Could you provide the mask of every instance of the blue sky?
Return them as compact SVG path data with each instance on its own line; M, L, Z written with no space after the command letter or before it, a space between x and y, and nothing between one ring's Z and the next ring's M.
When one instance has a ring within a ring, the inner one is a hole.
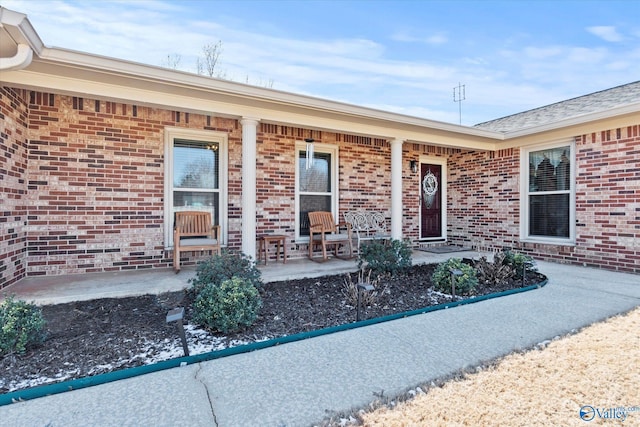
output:
M453 87L464 83L466 99L462 102L462 124L470 125L631 82L640 80L640 0L571 1L364 1L134 1L28 1L0 0L3 6L26 14L46 45L65 48L160 66L169 55L180 55L179 69L195 73L197 58L206 44L222 42L219 70L229 79L263 86L272 82L272 89L304 94L451 123L459 123L459 104L453 101Z

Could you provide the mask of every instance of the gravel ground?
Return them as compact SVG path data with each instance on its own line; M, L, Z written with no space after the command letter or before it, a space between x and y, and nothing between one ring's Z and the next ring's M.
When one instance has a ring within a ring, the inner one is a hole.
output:
M512 354L492 365L480 368L475 372L441 385L426 385L414 391L415 398L401 403L394 402L371 412L359 414L351 418L355 423L370 427L385 426L574 426L594 425L640 426L640 308L631 312L588 327L576 334L543 343L531 351Z

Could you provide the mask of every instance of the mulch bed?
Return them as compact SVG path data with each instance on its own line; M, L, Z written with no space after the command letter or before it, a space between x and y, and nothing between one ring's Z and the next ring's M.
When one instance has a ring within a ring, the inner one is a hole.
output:
M30 349L24 355L8 355L0 359L0 394L45 383L58 382L146 364L162 360L167 348L180 350L177 355L164 357L168 358L181 356L181 345L174 325L165 323L168 310L178 306L186 307L185 322L189 322L191 315L190 306L194 296L189 292L175 292L158 295L103 299L45 306L41 309L46 320L47 338L43 345ZM241 332L229 335L213 334L230 346L239 341L248 343L355 322L356 310L347 300L343 291L346 274L317 278L286 281L264 284L260 290L263 302L259 317L253 326ZM386 280L377 285L378 295L375 305L362 309L362 319L370 319L418 309L452 301L452 296L432 291L431 278L435 265L414 266L408 275ZM541 275L530 275L526 283L514 282L490 286L482 286L476 290L476 295L483 295L540 283L545 277ZM357 275L352 275L353 281L357 281Z

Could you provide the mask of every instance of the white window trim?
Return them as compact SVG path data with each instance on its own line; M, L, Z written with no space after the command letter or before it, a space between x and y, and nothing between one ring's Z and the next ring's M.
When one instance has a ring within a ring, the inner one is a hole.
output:
M319 153L327 153L331 154L332 160L330 175L332 184L332 199L331 203L333 216L336 223L340 222L338 217L339 213L339 169L338 146L332 144L314 143L314 152ZM295 146L294 158L295 170L295 241L301 243L309 243L309 236L300 236L299 232L300 228L300 221L299 217L300 212L299 191L299 169L298 152L306 150L306 142L302 141L296 141Z
M576 244L576 149L575 140L572 139L531 146L521 147L520 163L520 241L530 243L538 243L556 245L572 246ZM564 146L570 146L570 159L571 165L570 172L569 211L569 237L567 238L540 236L530 236L529 233L529 176L529 152L558 148Z
M172 216L173 206L173 144L175 139L183 139L197 141L201 141L204 143L219 143L219 201L220 205L219 220L221 228L222 241L221 244L226 245L227 241L228 211L227 205L228 181L228 133L212 131L170 127L166 127L164 134L164 175L164 243L165 249L173 249L173 220Z
M441 182L442 214L441 222L442 236L433 238L420 238L419 241L441 241L444 239L445 243L448 239L447 228L448 197L447 194L448 173L447 166L447 158L435 157L424 155L420 155L419 160L419 169L423 163L441 165ZM418 198L422 204L421 196L422 182L418 188L418 189ZM422 236L422 218L420 218L419 231L419 236ZM420 212L422 212L422 208L420 205Z

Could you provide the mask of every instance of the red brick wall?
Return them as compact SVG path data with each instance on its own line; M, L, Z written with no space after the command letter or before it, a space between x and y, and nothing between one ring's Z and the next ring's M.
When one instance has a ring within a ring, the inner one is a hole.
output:
M27 184L27 105L25 101L25 91L0 87L0 289L5 287L25 277L26 273L26 240L27 208L26 204Z
M495 250L503 248L513 248L530 254L541 259L640 273L640 124L576 137L576 165L577 169L576 188L576 245L569 246L519 242L519 150L505 150L494 153L463 153L449 157L449 196L448 231L450 241L483 249Z
M171 126L224 131L230 134L230 163L229 222L238 223L240 216L240 148L233 142L241 139L237 121L138 106L56 95L51 97L31 91L29 103L29 190L27 198L29 212L28 275L63 274L171 266L171 254L164 250L163 216L164 210L164 127ZM231 245L238 245L240 240L238 233L231 232L229 238Z
M28 275L65 274L171 266L171 254L164 250L163 232L164 186L164 128L170 126L220 131L229 134L228 244L233 250L241 247L242 186L241 127L237 120L109 102L3 88L0 92L0 186L3 195L0 216L0 288ZM410 144L403 145L403 234L415 241L419 232L419 176L409 170L408 161L424 155L448 158L448 235L451 242L487 249L513 247L543 258L637 272L640 255L640 125L577 137L577 246L559 246L519 243L519 149L490 152L469 152L456 149ZM307 246L294 243L295 142L310 136L320 142L339 146L339 210L362 209L381 210L389 221L391 204L389 143L384 140L261 123L257 134L257 233L276 232L289 235L289 256L305 257Z
M200 115L90 99L24 91L21 110L10 105L12 90L4 90L2 99L13 116L22 114L21 166L23 175L22 203L3 210L6 218L20 218L21 238L10 244L3 241L2 255L14 257L17 249L28 262L21 261L21 275L8 270L2 276L7 284L27 275L68 274L172 266L171 253L164 250L163 216L164 210L164 130L166 126L213 130L227 133L229 137L228 226L228 247L235 250L241 247L242 188L241 127L237 120ZM295 257L306 256L306 245L297 246L294 241L295 142L312 135L318 142L337 145L339 149L339 173L340 209L376 209L390 216L389 144L383 140L267 124L260 124L257 137L257 233L276 232L289 235L289 255ZM6 186L9 192L18 193L19 181L14 179ZM13 133L13 124L3 123L4 133Z
M567 261L624 271L640 272L640 124L576 137L578 173L576 180L576 194L577 244L575 248L566 248L558 254Z
M293 257L306 257L308 249L306 245L295 244L295 142L311 137L318 143L336 145L339 149L339 208L341 213L347 210L364 209L382 211L390 221L390 162L389 157L390 147L388 142L372 138L326 132L269 124L261 124L257 137L257 235L268 233L287 235L288 256Z
M295 207L294 199L295 179L295 162L294 153L295 141L309 136L309 134L303 137L301 129L270 124L260 124L257 132L256 183L256 235L267 234L283 234L288 236L286 243L289 256L294 256L295 217L294 213Z
M481 249L509 247L513 247L519 243L519 151L512 149L495 152L463 152L449 156L448 163L448 239L454 243Z

